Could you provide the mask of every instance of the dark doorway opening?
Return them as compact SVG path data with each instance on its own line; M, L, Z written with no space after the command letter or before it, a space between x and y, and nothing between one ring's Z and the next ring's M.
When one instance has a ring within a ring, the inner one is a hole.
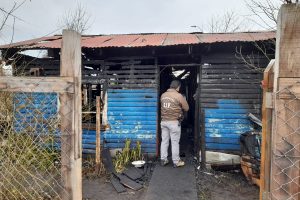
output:
M197 83L197 79L198 69L199 65L189 65L185 66L184 64L181 66L160 66L160 75L159 73L160 78L159 97L166 91L168 90L170 85L171 81L176 79L181 81L181 85L180 92L186 99L188 103L190 108L188 112L184 114L184 119L181 124L181 129L180 150L180 156L185 157L188 155L195 155L194 151L196 143L194 140L195 136L195 130L194 126L195 120L195 108L196 104L194 96L196 92L198 84ZM161 134L160 130L158 134L159 143L160 145L161 138ZM171 156L171 143L169 146L169 156ZM160 104L158 109L160 114Z

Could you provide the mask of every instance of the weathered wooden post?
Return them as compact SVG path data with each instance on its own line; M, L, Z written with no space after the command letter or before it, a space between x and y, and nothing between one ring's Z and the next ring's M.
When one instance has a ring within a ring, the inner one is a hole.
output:
M60 105L61 127L61 133L62 175L62 179L64 186L64 191L62 194L62 199L67 200L71 199L82 200L82 117L81 73L81 35L74 31L68 30L64 30L63 35L61 52L60 75L63 77L72 77L74 82L74 93L64 93L60 95Z
M101 117L100 100L100 96L97 96L96 99L96 153L95 157L96 165L96 171L98 174L100 170L101 156L101 142L100 138L101 126L101 120L100 115Z
M271 199L300 199L300 178L299 174L300 156L300 99L300 19L300 8L299 4L286 4L281 7L278 18L278 22L276 42L276 56L274 72L274 91L276 92L274 98L274 111L273 120L272 143L271 174Z
M272 96L274 80L273 72L274 64L275 60L271 60L264 72L263 96L262 113L262 136L261 153L261 157L260 180L260 200L265 199L265 195L266 197L270 191L270 176L271 154L271 146L272 124Z

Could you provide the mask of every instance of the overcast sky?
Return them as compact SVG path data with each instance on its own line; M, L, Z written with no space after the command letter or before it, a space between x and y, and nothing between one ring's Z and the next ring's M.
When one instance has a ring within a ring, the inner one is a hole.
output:
M85 34L105 34L128 33L144 33L167 32L198 32L199 28L191 28L192 24L201 27L206 27L212 16L221 15L227 11L233 11L242 17L248 16L249 12L243 0L76 0L27 0L17 11L13 13L17 17L15 24L14 42L34 38L61 33L61 20L70 10L74 10L79 2L89 14L90 20L90 27ZM0 44L9 43L11 39L13 21L11 17L0 34ZM14 2L20 3L24 0L0 0L0 8L8 10L12 7ZM254 30L260 28L252 24L247 22L246 30ZM0 16L2 20L4 16Z

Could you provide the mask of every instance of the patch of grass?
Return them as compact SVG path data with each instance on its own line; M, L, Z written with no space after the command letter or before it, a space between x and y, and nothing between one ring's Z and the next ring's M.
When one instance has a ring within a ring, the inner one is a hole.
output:
M137 146L132 149L130 148L131 142L131 140L126 140L125 142L125 146L122 151L123 152L117 152L116 156L113 160L113 163L116 171L118 172L122 172L129 163L136 160L142 160L141 143L140 141L137 141L136 145Z

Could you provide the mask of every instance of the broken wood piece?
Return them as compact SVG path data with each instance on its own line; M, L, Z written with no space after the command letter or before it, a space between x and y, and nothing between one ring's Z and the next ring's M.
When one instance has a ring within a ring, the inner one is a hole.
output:
M120 183L119 179L118 179L113 176L112 175L110 181L113 186L118 193L126 192L126 188Z
M121 184L125 185L124 186L136 191L141 189L144 187L141 184L137 183L134 181L130 179L126 176L121 174L114 173L115 176L119 178Z
M115 171L112 160L109 149L103 149L102 154L102 159L104 166L107 171L107 172L112 173L116 172Z
M134 167L131 167L127 169L122 173L131 179L134 180L140 179L143 175L141 171L138 169Z

